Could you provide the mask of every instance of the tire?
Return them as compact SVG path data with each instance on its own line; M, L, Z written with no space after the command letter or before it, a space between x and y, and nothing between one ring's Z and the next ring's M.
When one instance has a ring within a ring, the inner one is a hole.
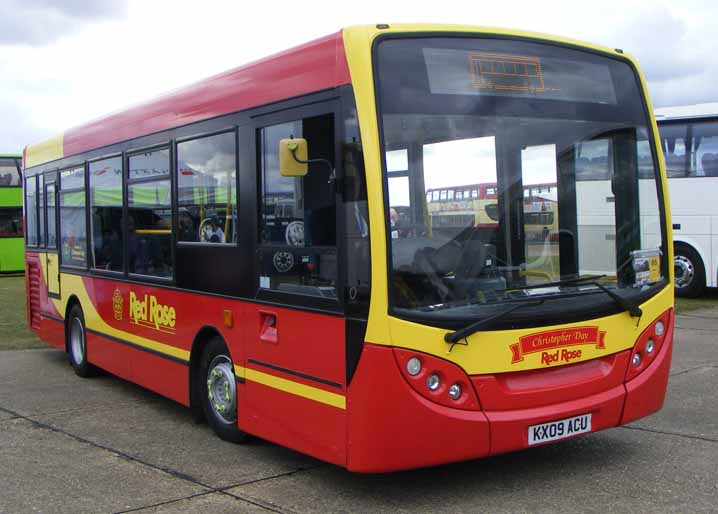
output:
M89 363L87 359L86 336L86 332L83 312L80 306L76 304L71 309L69 313L66 329L66 344L69 361L77 375L83 378L87 378L96 375L96 368Z
M213 337L206 345L200 359L198 388L200 392L202 407L206 420L216 434L223 440L236 443L242 443L247 441L248 435L237 427L237 390L233 364L226 346L221 338Z
M674 248L674 278L675 292L676 296L689 298L696 297L703 293L706 286L706 281L705 268L702 260L697 252L691 246L677 245Z

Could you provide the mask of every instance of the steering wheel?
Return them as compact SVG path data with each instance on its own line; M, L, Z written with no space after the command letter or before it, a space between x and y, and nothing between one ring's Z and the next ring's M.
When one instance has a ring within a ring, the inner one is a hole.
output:
M430 247L426 247L419 250L415 253L413 267L418 271L426 275L430 282L435 288L442 302L453 300L456 296L443 280L440 272L432 260L431 254L436 253L436 250Z
M212 220L211 218L206 218L201 221L201 222L199 226L198 233L198 238L200 242L208 242L206 236L207 232L206 228L208 227Z
M285 238L287 245L292 246L304 246L304 221L295 220L288 224L285 230Z

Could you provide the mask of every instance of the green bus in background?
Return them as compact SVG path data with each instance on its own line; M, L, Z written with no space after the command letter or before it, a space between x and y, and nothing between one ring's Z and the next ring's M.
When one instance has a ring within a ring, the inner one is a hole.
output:
M16 273L24 270L24 241L22 200L23 196L21 174L21 157L17 155L0 154L0 273Z

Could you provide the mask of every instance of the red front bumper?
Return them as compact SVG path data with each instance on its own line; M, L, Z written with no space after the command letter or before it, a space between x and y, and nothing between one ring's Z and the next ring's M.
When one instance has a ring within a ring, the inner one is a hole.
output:
M483 409L479 411L453 409L428 400L414 391L401 374L391 348L365 344L360 364L348 390L348 439L347 466L350 470L362 472L382 472L427 466L482 457L526 448L528 444L528 426L591 412L591 432L624 424L657 411L661 408L665 395L671 358L673 336L671 331L652 363L633 380L623 382L631 353L627 350L605 358L552 369L510 374L471 377Z

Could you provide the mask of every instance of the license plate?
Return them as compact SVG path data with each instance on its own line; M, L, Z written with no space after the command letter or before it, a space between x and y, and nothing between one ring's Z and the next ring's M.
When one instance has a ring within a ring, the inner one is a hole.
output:
M528 426L528 446L536 444L563 439L591 431L591 413L541 424Z

